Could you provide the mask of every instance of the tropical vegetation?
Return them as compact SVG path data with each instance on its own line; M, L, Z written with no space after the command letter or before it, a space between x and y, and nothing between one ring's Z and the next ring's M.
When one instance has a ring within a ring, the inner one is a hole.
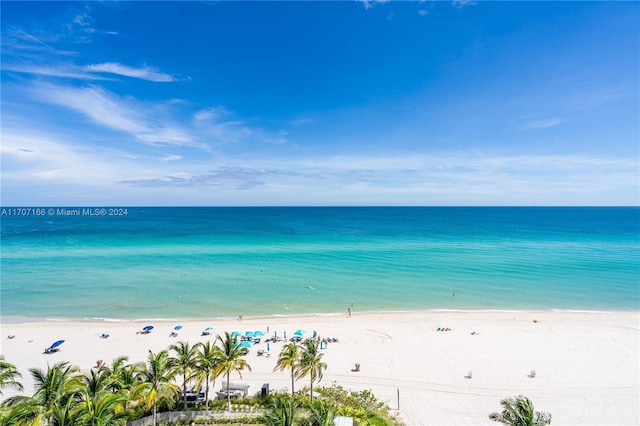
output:
M502 412L495 412L489 415L490 419L503 424L511 426L545 426L551 424L551 414L546 412L541 412L535 411L532 402L526 397L521 395L514 398L507 398L500 401L503 408Z
M291 392L273 393L264 397L245 398L231 401L228 390L231 375L252 369L245 358L246 353L234 336L226 333L212 341L190 345L186 342L179 342L157 353L149 351L145 362L129 363L127 357L119 357L84 374L66 362L49 365L45 370L29 369L34 385L32 395L15 395L4 400L0 406L0 425L31 426L51 425L60 426L120 426L129 421L147 416L156 424L159 412L178 410L209 410L232 412L246 424L313 426L330 426L336 416L351 416L357 425L401 425L369 391L352 392L335 385L314 390L327 367L319 347L319 341L309 339L298 345L294 343L284 345L278 357L275 370L287 371L291 375L292 385ZM19 392L23 391L20 374L14 366L0 357L0 391L11 389ZM227 381L227 398L220 400L209 400L209 389L218 377ZM188 401L187 396L192 390L205 393L204 401ZM295 381L308 377L307 385L298 392L294 390ZM212 416L206 423L229 422Z

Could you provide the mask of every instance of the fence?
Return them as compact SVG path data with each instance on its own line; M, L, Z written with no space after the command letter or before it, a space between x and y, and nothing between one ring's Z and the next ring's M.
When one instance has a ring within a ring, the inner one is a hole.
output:
M205 411L182 411L157 413L157 424L160 425L164 423L175 422L196 422L200 420L206 421L212 419L232 419L243 418L249 416L259 416L264 414L264 410L230 411L232 412L211 410L209 412ZM138 419L127 423L127 426L147 426L153 424L153 416L149 416L144 418Z

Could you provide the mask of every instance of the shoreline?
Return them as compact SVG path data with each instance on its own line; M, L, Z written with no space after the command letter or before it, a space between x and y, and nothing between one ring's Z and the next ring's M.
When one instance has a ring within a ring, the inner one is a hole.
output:
M458 309L435 308L420 310L390 310L352 311L352 316L373 315L398 315L444 313L464 313L468 314L487 313L572 313L595 314L634 313L640 314L640 309L616 310L590 310L557 308L543 309ZM118 323L157 321L162 322L170 322L229 321L238 320L238 317L203 317L127 318L49 317L39 317L9 315L0 317L0 325L46 322L66 323L73 322ZM284 314L260 315L242 315L243 321L256 320L310 318L329 318L347 316L346 312Z
M268 338L275 332L292 336L295 330L317 331L320 337L338 338L324 350L324 360L329 365L322 381L314 386L330 386L333 382L353 390L369 389L389 407L395 408L398 389L400 393L400 415L407 425L438 424L489 424L488 413L500 410L500 399L521 395L529 396L537 410L551 412L555 424L640 424L640 351L639 347L640 311L595 312L539 311L419 311L406 312L364 313L325 315L251 317L218 319L158 320L139 319L113 322L101 320L35 321L11 324L1 320L0 346L2 355L22 373L27 395L32 387L28 368L44 368L58 361L68 361L86 374L100 359L109 364L114 357L127 355L130 362L145 361L149 350L156 352L182 340L193 344L214 339L225 331L263 330ZM290 375L272 371L282 343L270 343L270 357L257 356L257 349L267 350L264 340L246 355L253 371L231 379L249 384L253 393L267 382L273 390L290 389ZM44 356L43 349L58 339L65 339L60 352ZM148 335L136 334L148 323L156 328ZM182 326L177 339L168 336L176 325ZM200 335L204 327L213 327L210 337ZM308 385L307 379L296 382L296 390ZM354 362L362 365L361 372L354 372ZM528 377L532 369L537 371L535 379ZM98 338L105 331L111 336L106 339ZM470 370L474 373L471 379L464 378ZM7 339L8 334L16 335L15 339ZM436 331L444 326L450 331ZM11 395L7 389L3 399Z

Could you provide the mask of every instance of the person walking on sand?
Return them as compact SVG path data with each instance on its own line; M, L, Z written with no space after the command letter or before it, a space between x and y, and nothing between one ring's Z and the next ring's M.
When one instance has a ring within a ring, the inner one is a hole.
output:
M351 315L351 307L348 307L347 312L348 312L348 316L350 319Z

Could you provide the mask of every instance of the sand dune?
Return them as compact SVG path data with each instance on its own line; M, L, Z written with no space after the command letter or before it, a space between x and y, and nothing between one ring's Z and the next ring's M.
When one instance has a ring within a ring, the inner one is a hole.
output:
M399 392L399 414L409 425L446 424L491 424L487 414L499 410L500 399L521 394L528 396L538 410L552 412L554 424L640 424L639 312L597 313L593 312L415 312L411 313L356 313L350 318L344 315L173 321L54 321L9 323L3 319L1 353L22 372L27 393L32 391L28 367L46 368L46 364L66 360L86 371L100 359L108 363L117 356L128 355L131 362L146 360L148 350L158 351L181 339L194 344L226 331L269 330L266 336L287 332L288 338L298 329L317 332L321 337L337 337L339 342L329 344L324 353L328 368L320 385L336 382L354 390L370 389L393 409L397 409ZM263 341L249 353L248 360L254 371L243 374L243 381L251 385L252 392L258 392L263 383L269 383L272 390L290 387L290 376L285 372L272 372L281 343L270 343L271 357L257 357L257 349L267 350ZM58 339L66 340L58 353L44 355L43 349ZM149 335L136 334L148 323L155 326ZM177 338L168 336L177 324L184 326ZM202 329L213 326L212 336L201 336ZM304 379L295 384L300 388L309 382ZM359 372L353 371L356 362L362 365ZM105 339L98 336L105 332L111 337ZM536 371L535 378L529 377L532 369ZM451 331L435 331L444 327Z

